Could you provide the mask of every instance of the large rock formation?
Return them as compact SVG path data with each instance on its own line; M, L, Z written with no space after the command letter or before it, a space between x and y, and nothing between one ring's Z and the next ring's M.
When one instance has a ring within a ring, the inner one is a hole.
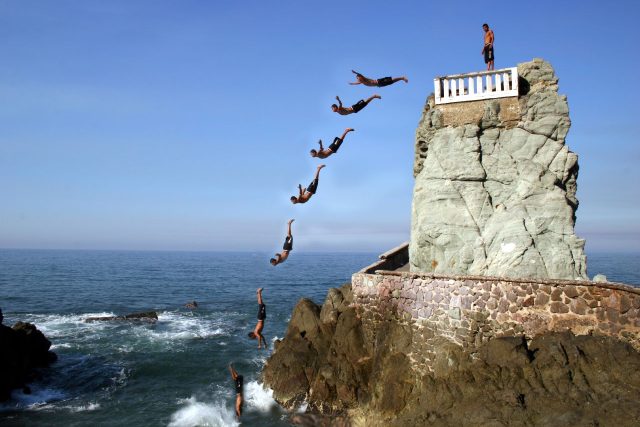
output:
M55 354L49 350L51 343L32 323L17 322L12 328L0 324L0 401L6 400L10 397L11 389L20 388L36 377L35 368L46 366L57 358Z
M443 337L431 336L437 348L429 370L415 370L413 361L425 356L414 352L412 342L425 339L418 329L410 326L402 314L394 310L383 310L371 320L353 303L351 289L347 285L339 289L331 289L322 308L307 300L301 300L295 309L285 337L276 347L263 372L264 383L274 389L274 397L284 406L292 408L306 401L312 410L327 414L349 413L354 425L383 426L503 426L510 425L533 426L606 426L637 425L640 421L637 391L640 387L640 359L638 352L629 344L609 336L576 336L570 332L555 332L528 339L521 335L495 338L469 351ZM299 420L301 425L331 425L325 420L317 421ZM370 338L372 329L377 332Z
M586 279L586 260L583 249L585 242L574 234L575 212L577 208L576 183L578 172L577 156L566 147L565 140L570 124L566 97L558 94L558 81L550 64L539 59L518 65L521 95L517 97L439 105L434 105L433 97L429 97L416 133L415 184L413 202L410 254L411 271L530 278Z

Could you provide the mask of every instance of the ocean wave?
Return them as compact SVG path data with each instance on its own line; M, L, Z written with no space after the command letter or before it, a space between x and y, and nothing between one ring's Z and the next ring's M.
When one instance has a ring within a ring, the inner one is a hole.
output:
M219 402L208 403L200 402L193 395L191 398L180 400L178 403L185 405L172 414L169 427L216 426L214 427L238 426L241 424L236 420L234 410L225 406L223 403Z
M0 411L7 410L14 410L18 409L25 410L39 410L46 409L51 406L49 404L52 402L59 401L65 399L66 397L65 393L60 390L48 388L36 388L32 386L30 394L26 394L19 390L14 390L11 395L11 399L0 407Z
M185 313L173 311L158 312L158 321L154 323L142 322L84 322L87 317L102 317L115 315L109 312L74 314L66 314L28 315L28 321L33 323L53 342L52 350L77 349L81 346L89 345L93 347L98 346L104 341L105 334L115 337L123 338L128 341L114 347L119 353L128 353L139 350L139 346L151 343L159 344L199 339L205 339L221 336L231 336L233 329L233 320L218 314L214 316L195 316L191 313Z
M160 312L158 318L158 322L152 325L142 325L134 330L135 335L142 338L146 338L152 341L175 341L195 339L205 339L218 336L229 335L231 328L225 324L224 320L219 318L212 319L204 317L187 316L178 312Z

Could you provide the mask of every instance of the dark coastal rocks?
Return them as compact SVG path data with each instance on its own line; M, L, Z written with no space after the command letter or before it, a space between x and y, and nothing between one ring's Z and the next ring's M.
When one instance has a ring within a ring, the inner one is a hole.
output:
M640 421L640 355L633 346L615 336L599 335L576 335L571 332L549 332L528 338L516 329L497 337L483 316L473 321L486 338L460 345L458 337L445 328L426 327L400 315L390 305L384 310L369 309L359 304L351 305L351 293L344 288L330 292L322 309L308 300L301 300L295 309L286 336L279 344L263 370L263 382L274 390L274 398L290 409L306 401L314 415L301 416L299 425L331 425L328 416L348 415L355 425L382 426L449 426L454 425L495 426L638 425ZM568 304L586 306L576 295ZM338 295L350 295L341 301ZM377 302L371 295L371 306Z
M147 312L134 313L121 316L113 316L93 317L89 317L84 320L85 322L106 321L123 321L121 320L146 321L155 322L158 318L157 312L153 311Z
M12 328L0 324L0 401L8 400L12 389L24 387L30 381L36 378L37 374L34 369L47 366L58 358L55 354L49 350L51 343L32 323L17 322Z
M303 427L351 427L351 422L347 417L331 416L316 414L295 414L291 416L290 421L293 425Z

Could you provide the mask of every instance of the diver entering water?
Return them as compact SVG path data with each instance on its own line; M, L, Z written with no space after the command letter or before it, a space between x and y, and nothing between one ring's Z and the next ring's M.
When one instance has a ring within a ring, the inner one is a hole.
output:
M238 421L242 414L243 398L243 383L244 379L242 375L239 375L233 367L233 363L229 363L229 370L231 374L235 387L236 395L235 410Z

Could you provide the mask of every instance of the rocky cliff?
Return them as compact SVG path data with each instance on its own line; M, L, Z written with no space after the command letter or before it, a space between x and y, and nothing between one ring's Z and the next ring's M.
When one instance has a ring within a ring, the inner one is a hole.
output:
M570 126L569 111L566 97L558 94L558 80L550 64L541 60L518 64L520 80L520 97L435 105L432 96L427 101L416 134L415 183L413 200L410 257L412 271L509 277L576 279L586 279L586 259L584 253L584 241L574 234L575 213L578 206L576 183L578 172L577 156L564 143Z
M523 333L513 333L470 344L472 348L457 345L451 338L416 323L403 311L379 300L370 311L356 301L350 284L338 289L331 289L322 308L303 298L295 308L285 337L276 347L263 372L263 382L274 390L274 397L286 407L293 408L307 401L312 411L328 414L341 425L346 425L344 418L335 416L349 413L351 425L384 426L510 426L630 426L640 424L640 409L637 392L640 388L640 356L628 342L606 335L577 335L569 330L530 337ZM316 417L311 420L302 420L301 425L332 425L330 421ZM416 350L416 346L428 340L434 352L430 355ZM416 369L426 357L429 369Z

